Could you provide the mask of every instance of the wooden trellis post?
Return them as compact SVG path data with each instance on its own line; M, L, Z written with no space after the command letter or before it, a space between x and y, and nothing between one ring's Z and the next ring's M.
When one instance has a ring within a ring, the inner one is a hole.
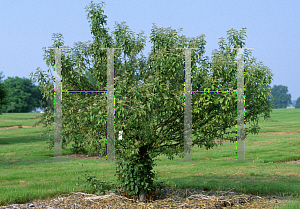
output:
M62 161L61 156L62 158L62 107L61 109L62 92L69 93L67 92L78 93L87 93L89 92L94 93L98 93L98 92L102 93L106 91L106 90L100 91L88 91L84 90L78 91L74 91L68 90L62 91L61 86L62 81L61 74L61 50L55 47L52 47L52 49L55 49L55 68L56 72L55 85L55 110L54 133L54 160L46 161L47 162L55 162ZM107 135L107 142L108 162L117 162L120 160L114 161L115 156L114 135L114 49L121 49L119 48L100 48L103 49L107 49L107 91ZM64 47L60 49L67 48Z
M244 105L245 101L244 94L244 61L243 56L244 48L232 48L234 49L238 49L238 53L237 57L238 61L237 78L237 90L233 91L216 91L212 90L208 92L202 91L197 91L191 92L191 49L196 49L194 48L185 49L186 53L185 60L185 98L184 121L184 160L176 160L176 162L194 162L197 160L192 160L192 117L191 96L190 98L191 93L199 93L201 92L206 93L210 93L214 92L218 93L225 92L237 92L237 130L236 153L236 160L229 162L252 162L251 160L245 161L245 142L244 109ZM176 49L182 49L181 47Z

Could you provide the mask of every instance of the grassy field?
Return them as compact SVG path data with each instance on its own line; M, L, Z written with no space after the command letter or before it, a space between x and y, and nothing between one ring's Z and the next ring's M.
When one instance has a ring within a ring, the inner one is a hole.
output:
M227 143L209 150L203 148L193 147L193 160L198 160L202 162L176 162L169 160L164 156L160 156L154 171L158 171L158 181L165 181L168 185L178 188L191 188L200 189L207 188L214 191L220 190L225 191L235 188L234 192L239 192L262 196L271 196L284 197L294 201L282 208L300 208L300 164L285 164L286 161L300 160L300 109L281 109L272 111L271 117L267 122L263 122L263 117L259 123L261 129L259 135L249 135L246 139L245 158L255 162L244 162L240 163L228 162L228 160L235 160L235 143ZM34 117L42 114L38 113L3 113L0 118L0 205L17 204L27 203L36 199L42 199L53 198L61 194L67 194L73 191L88 192L91 191L83 186L84 181L77 180L80 176L77 172L84 169L99 179L115 183L115 168L107 163L99 163L97 159L72 159L68 162L45 163L45 160L53 160L54 150L48 150L46 142L49 136L41 137L39 135L47 129L41 126L33 128L32 126L39 120ZM63 155L72 154L69 149L72 145L68 145L68 150L63 150ZM24 128L2 129L9 126L25 126ZM175 160L183 160L176 156Z

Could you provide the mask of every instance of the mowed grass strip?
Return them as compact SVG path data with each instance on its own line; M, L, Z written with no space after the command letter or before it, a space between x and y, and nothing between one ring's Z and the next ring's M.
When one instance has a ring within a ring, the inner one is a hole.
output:
M193 160L200 160L200 162L174 162L183 158L176 157L172 162L163 155L158 157L157 166L153 168L158 174L158 181L165 181L169 185L176 188L189 188L227 191L232 188L237 192L262 196L274 196L292 199L296 202L285 208L300 208L300 164L285 164L286 161L300 160L300 109L281 109L272 111L271 116L265 123L262 117L259 123L261 129L259 134L246 136L245 159L255 161L238 163L227 161L235 159L236 143L227 143L209 150L195 146L193 150ZM40 119L34 119L41 113L3 113L0 118L0 205L17 204L26 203L38 199L54 198L61 194L67 194L73 191L89 192L91 190L84 187L84 180L78 180L80 176L77 172L81 170L88 171L91 176L96 176L98 180L115 183L115 167L107 163L101 163L96 159L72 159L68 162L45 163L45 160L52 160L55 152L47 149L49 136L40 137L41 132L47 131L45 127L31 127ZM67 150L62 151L63 155L72 154L70 149L72 145L68 145ZM25 128L4 128L11 126L22 126ZM54 137L53 130L50 137Z

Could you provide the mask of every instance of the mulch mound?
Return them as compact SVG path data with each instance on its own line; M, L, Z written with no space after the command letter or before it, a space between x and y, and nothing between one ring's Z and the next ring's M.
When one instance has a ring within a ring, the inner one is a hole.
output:
M242 194L243 193L225 192L220 191L216 193L211 192L207 192L191 189L174 189L166 186L164 189L155 192L147 196L148 201L144 202L139 202L135 199L131 199L122 195L117 195L113 192L107 195L100 195L88 194L80 192L72 192L72 194L60 195L56 198L36 201L26 204L5 206L0 208L14 209L23 208L46 208L50 209L71 208L109 208L113 209L122 208L196 208L214 209L233 208L251 208L255 209L264 208L274 208L288 202L285 200L279 200L275 198L264 198L257 196Z

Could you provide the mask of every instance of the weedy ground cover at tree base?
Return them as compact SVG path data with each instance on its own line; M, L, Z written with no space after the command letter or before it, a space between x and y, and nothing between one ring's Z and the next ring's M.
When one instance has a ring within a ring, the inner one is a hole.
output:
M255 162L232 163L227 160L235 160L235 143L227 143L209 150L193 146L193 160L200 160L200 162L174 162L174 160L183 160L177 156L172 162L165 156L159 156L154 169L158 174L158 181L162 181L176 188L189 188L227 191L232 188L237 192L263 196L276 196L285 197L290 196L296 199L295 208L300 207L300 164L285 164L286 161L300 160L300 109L286 109L278 110L274 109L266 123L261 117L259 124L261 128L259 135L250 135L246 137L245 160L251 160ZM48 136L40 137L41 133L45 131L46 127L32 127L39 119L33 119L41 113L3 113L0 118L0 205L19 203L25 203L38 198L51 198L57 195L78 191L87 192L92 190L86 188L78 179L78 171L83 169L99 179L108 182L116 183L115 176L115 167L107 163L101 163L96 159L69 159L71 162L45 163L45 160L52 160L55 151L46 149ZM63 155L72 154L70 150L62 150ZM17 128L5 129L9 126L24 126L24 128ZM78 181L82 184L77 185Z

